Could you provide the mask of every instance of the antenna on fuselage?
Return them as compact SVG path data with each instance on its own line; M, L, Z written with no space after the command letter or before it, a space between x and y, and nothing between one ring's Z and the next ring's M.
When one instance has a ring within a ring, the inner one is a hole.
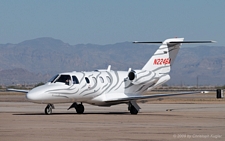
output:
M111 65L108 65L107 71L110 72L111 70Z

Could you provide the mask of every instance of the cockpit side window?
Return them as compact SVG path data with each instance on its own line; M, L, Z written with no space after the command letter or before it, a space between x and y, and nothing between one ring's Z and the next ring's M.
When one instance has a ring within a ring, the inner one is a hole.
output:
M76 76L72 76L73 80L73 84L79 84L79 82Z

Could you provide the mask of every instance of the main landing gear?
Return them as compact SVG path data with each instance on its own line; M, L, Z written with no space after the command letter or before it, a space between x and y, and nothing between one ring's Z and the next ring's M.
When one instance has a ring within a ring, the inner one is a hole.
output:
M131 114L136 115L139 111L140 107L137 105L136 101L130 101L128 104L128 110L129 110Z
M136 101L129 101L128 106L128 110L129 110L131 114L136 115L139 111L140 107L137 105ZM75 102L66 110L72 109L70 108L75 108L75 109L78 115L79 114L83 114L85 109L84 108L83 104L81 103L82 104L78 104ZM45 114L48 115L52 114L52 109L56 109L55 108L53 104L48 104L45 109Z
M48 115L52 114L52 109L56 109L55 108L53 104L48 104L45 109L45 114Z
M70 108L75 108L76 112L78 113L76 114L83 114L84 112L84 107L82 103L81 104L77 104L75 101L67 110L72 109Z

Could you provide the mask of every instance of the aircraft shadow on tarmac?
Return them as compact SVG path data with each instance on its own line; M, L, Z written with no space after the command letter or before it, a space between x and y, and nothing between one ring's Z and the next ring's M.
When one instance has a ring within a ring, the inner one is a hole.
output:
M148 113L143 112L145 113L140 113L136 115L131 115L130 112L104 112L106 113L102 112L89 112L81 114L73 113L52 113L51 115L47 115L43 113L15 113L11 115L15 115L41 115L47 116L62 115L75 115L73 116L80 115L122 115L137 116L168 116L166 117L170 116L181 117L182 115L171 114L171 112L167 113L169 114L161 113L156 113L152 112Z
M103 112L99 113L95 112L97 113L93 112L89 112L91 113L76 114L78 113L53 113L50 115L96 115L94 114L101 115L130 115L130 112L109 112L105 113ZM47 115L44 113L15 113L17 114L12 114L15 115Z

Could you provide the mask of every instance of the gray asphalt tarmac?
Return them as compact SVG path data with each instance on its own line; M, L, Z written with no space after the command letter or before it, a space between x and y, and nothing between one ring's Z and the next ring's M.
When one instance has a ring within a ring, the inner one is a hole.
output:
M187 104L181 104L178 98L173 104L165 104L157 103L153 104L149 103L140 103L141 110L138 115L131 115L127 109L127 105L123 104L110 107L99 107L85 104L85 113L81 115L77 114L74 109L67 111L70 104L56 104L52 115L44 115L44 109L46 105L30 103L25 101L17 102L15 97L14 101L6 102L2 99L0 103L0 141L23 141L38 141L42 140L47 141L71 141L75 140L84 141L96 141L100 140L102 141L106 140L113 141L128 141L132 140L145 141L169 141L167 140L198 141L200 140L205 141L225 141L225 106L224 102L203 103ZM15 96L21 99L21 96Z

